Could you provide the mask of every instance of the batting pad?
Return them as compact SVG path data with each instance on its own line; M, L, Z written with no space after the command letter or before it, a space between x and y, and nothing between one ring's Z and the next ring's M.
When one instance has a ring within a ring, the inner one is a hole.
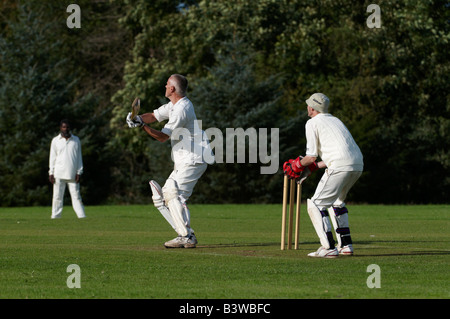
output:
M152 180L149 183L152 193L153 194L152 199L156 208L159 210L162 215L175 231L176 231L176 227L169 210L165 205L161 187L160 186L157 182Z
M321 213L320 211L314 203L309 199L307 199L307 208L309 216L316 232L320 240L321 245L326 249L330 249L330 245L325 229L325 227L329 228L324 223L329 222L327 218L323 218Z
M336 237L338 242L338 246L339 248L343 247L342 240L342 233L341 235L343 228L348 229L349 227L348 215L347 210L342 214L337 214L335 209L332 207L328 209L329 215L336 233Z
M179 199L179 193L176 181L170 178L166 182L166 183L163 189L163 194L166 204L168 207L172 218L175 225L175 229L180 236L184 237L188 235L188 231L183 217L183 207Z

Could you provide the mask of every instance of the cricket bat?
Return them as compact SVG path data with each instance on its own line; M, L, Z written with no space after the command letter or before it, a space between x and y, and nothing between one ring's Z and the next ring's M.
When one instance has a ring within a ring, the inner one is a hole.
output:
M137 96L133 102L132 104L131 119L132 120L139 114L140 106L140 100Z

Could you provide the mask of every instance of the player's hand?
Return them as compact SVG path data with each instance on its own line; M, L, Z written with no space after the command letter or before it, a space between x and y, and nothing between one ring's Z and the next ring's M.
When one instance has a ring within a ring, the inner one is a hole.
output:
M307 167L310 171L310 175L311 174L317 170L319 169L318 164L315 162L314 162Z
M308 176L312 174L314 172L319 169L319 167L318 162L314 162L309 165L306 167L301 164L301 160L305 157L301 156L299 156L299 158L295 160L298 160L298 165L301 166L301 171L306 170L307 167L309 170Z
M145 124L140 116L135 116L134 119L131 119L131 117L132 113L130 111L127 116L126 121L130 129L131 128L141 127Z
M293 168L293 164L294 160L290 159L290 160L284 163L283 168L284 174L290 179L297 179L300 177L300 173L295 172Z
M126 118L126 123L128 124L129 128L135 128L136 126L136 124L132 121L131 116L132 115L131 112L129 112Z
M141 116L139 115L137 115L133 120L134 123L136 124L140 127L144 126L145 123L144 122Z
M304 157L299 157L293 160L292 159L291 165L294 172L300 174L305 168L306 167L301 164L301 159Z

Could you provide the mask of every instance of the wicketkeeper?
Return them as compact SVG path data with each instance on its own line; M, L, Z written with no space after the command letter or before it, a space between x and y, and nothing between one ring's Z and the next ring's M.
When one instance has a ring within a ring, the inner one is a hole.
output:
M353 255L353 247L350 232L348 216L348 210L344 202L349 191L361 175L363 170L363 155L348 129L339 119L328 113L330 99L322 93L315 93L306 101L309 119L305 126L307 144L306 149L306 155L285 162L283 168L285 174L291 179L299 179L306 167L312 172L322 168L326 168L325 172L320 181L312 198L307 200L307 210L316 232L320 240L321 246L316 252L308 254L308 256L330 258L340 255ZM332 223L336 233L337 245L334 239L329 218ZM322 161L316 162L319 157Z
M174 169L162 188L153 179L149 183L153 194L152 198L155 206L179 236L163 244L168 248L195 248L197 243L196 237L190 223L190 213L187 203L197 182L206 170L208 163L212 164L214 159L206 133L199 128L192 102L187 98L186 93L188 86L188 80L183 76L175 73L167 80L165 96L170 102L157 108L152 112L132 117L132 113L128 114L126 121L130 128L141 127L146 133L160 142L164 142L170 139L172 146L172 157L174 161ZM161 131L155 130L145 124L159 122L169 120Z

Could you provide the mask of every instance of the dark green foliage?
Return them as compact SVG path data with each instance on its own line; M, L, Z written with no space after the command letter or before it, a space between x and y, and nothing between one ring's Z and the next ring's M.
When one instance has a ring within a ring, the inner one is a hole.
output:
M267 145L269 156L271 153L271 141L270 136L272 128L278 128L282 126L282 119L279 115L281 110L277 103L281 93L280 88L281 78L272 76L262 80L257 79L254 69L254 53L245 51L244 43L239 42L226 44L226 51L217 56L217 65L208 69L208 75L192 84L193 89L191 95L196 104L196 111L198 119L202 120L203 129L216 128L220 130L223 140L222 146L218 149L224 153L221 159L216 149L216 157L219 162L211 166L198 188L201 195L196 197L206 202L235 202L239 203L250 202L270 202L276 200L277 193L276 182L279 178L278 174L260 174L260 167L271 165L261 163L259 157L256 163L249 163L250 140L246 137L245 157L246 163L237 164L237 138L234 138L234 158L232 163L226 160L227 146L230 137L227 133L227 128L247 130L252 127L256 130L257 140L260 141L261 137L258 133L260 128L267 128ZM259 147L252 141L255 153ZM280 135L287 133L282 127ZM276 157L276 166L278 171L279 161ZM282 150L285 144L281 144Z
M1 71L0 104L1 109L0 118L0 137L2 141L2 155L0 159L1 181L1 204L5 206L16 205L42 204L49 202L48 187L48 155L51 139L55 133L62 115L70 110L70 93L75 87L74 77L64 73L69 60L56 54L61 43L57 41L49 43L48 38L52 31L53 23L41 20L41 13L29 10L29 8L21 7L18 22L10 25L12 35L6 39L2 37L0 44L1 51L0 64Z
M449 70L448 47L449 41L448 1L380 1L382 28L370 30L366 25L368 1L310 1L306 0L208 1L135 0L102 2L78 1L82 11L82 28L70 30L65 25L67 2L1 1L0 81L0 130L2 141L0 164L0 198L3 206L16 205L48 204L51 197L47 181L48 151L51 137L58 133L57 126L61 117L70 117L74 123L74 133L82 139L85 165L82 190L85 202L150 203L148 179L163 183L172 169L169 143L162 144L153 140L140 130L129 130L124 120L135 96L141 97L143 112L150 112L168 100L164 98L164 84L172 73L186 74L190 82L189 94L204 128L215 127L223 131L227 128L279 128L279 168L285 160L303 154L305 146L304 125L307 120L305 101L313 92L323 92L331 98L330 111L347 125L364 154L365 171L349 195L349 200L374 203L435 203L448 201L449 177ZM266 176L258 174L262 163L246 164L227 163L211 165L192 196L193 202L281 202L281 172ZM320 175L314 175L304 184L304 196L310 198ZM164 122L152 126L160 130Z
M102 58L97 58L95 63L85 65L85 60L90 61L99 55L92 46L89 53L83 52L84 40L89 41L88 35L65 27L65 10L67 5L61 2L48 2L44 3L31 1L26 3L18 2L14 17L5 28L0 41L0 78L2 85L0 89L0 136L2 143L0 162L1 179L0 198L2 206L47 205L51 203L51 186L48 180L48 159L51 139L59 133L59 121L65 117L71 121L74 134L81 138L85 171L82 181L82 193L84 202L92 204L104 200L109 194L110 176L109 171L110 155L105 153L103 149L108 137L109 111L109 103L104 103L98 94L108 95L108 86L96 84L102 83L99 75L94 79L87 81L93 76L87 72L95 70Z

